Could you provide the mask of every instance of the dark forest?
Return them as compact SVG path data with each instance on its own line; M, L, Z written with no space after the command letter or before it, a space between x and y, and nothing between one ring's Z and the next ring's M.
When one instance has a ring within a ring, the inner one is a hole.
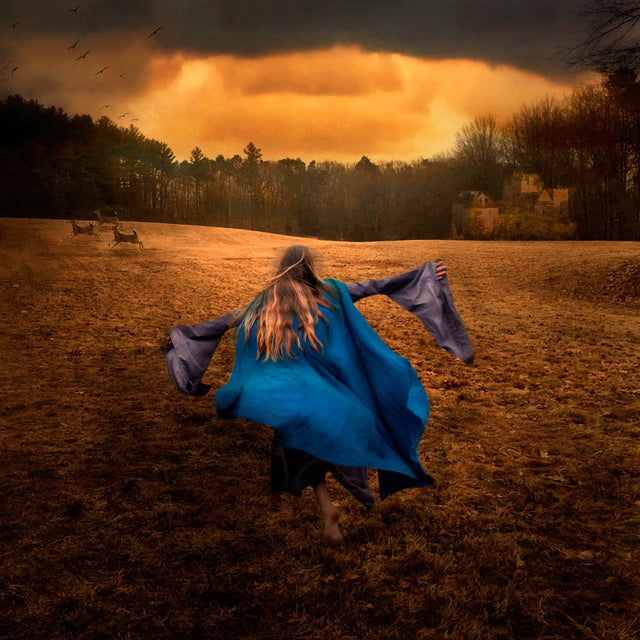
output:
M251 141L236 156L208 158L197 145L188 160L178 161L166 143L145 137L136 127L122 128L106 117L95 121L88 115L67 115L62 109L12 94L0 101L0 186L4 199L2 216L91 219L99 208L117 211L121 219L230 227L356 241L437 238L640 240L640 83L635 72L620 69L603 75L600 83L580 87L564 100L546 99L524 107L501 126L491 114L478 118L458 132L452 152L432 159L374 164L365 156L352 165L286 158L275 161L263 160L261 149ZM514 172L538 173L547 187L570 189L570 207L565 220L542 220L528 212L501 207L500 224L489 233L480 227L466 229L462 234L452 221L452 206L462 190L478 190L500 205L503 185Z

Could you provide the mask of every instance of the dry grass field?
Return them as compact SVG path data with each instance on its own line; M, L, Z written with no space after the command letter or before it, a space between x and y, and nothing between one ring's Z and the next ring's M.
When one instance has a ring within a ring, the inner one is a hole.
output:
M300 239L239 230L136 223L145 251L128 244L110 248L106 226L101 240L71 235L68 221L0 219L1 379L0 424L0 638L7 639L356 639L367 638L427 640L562 639L626 640L640 637L640 245L636 243L511 243L452 241L411 241L362 244L305 240L322 258L322 273L347 281L397 274L433 257L447 261L452 292L476 350L476 364L470 368L440 349L415 317L381 297L359 302L359 309L390 346L414 363L431 399L431 415L419 449L426 469L437 479L435 487L396 494L367 513L334 482L329 489L340 506L345 545L335 550L325 549L314 495L271 497L268 484L270 428L245 422L217 419L211 394L196 403L177 394L166 375L161 345L169 325L201 322L250 300L270 273L280 250ZM224 338L205 379L216 387L224 383L231 371L234 341Z

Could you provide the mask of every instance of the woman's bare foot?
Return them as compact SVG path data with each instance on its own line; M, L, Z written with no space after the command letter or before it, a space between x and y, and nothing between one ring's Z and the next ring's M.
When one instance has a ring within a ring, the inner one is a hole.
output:
M338 525L339 514L337 510L334 506L333 508L329 513L325 513L325 529L324 533L325 543L330 547L336 547L342 545L344 541Z
M328 546L333 547L340 546L343 542L343 537L338 526L339 515L338 511L331 501L328 494L326 484L322 481L313 486L322 513L324 518L324 536L325 542Z

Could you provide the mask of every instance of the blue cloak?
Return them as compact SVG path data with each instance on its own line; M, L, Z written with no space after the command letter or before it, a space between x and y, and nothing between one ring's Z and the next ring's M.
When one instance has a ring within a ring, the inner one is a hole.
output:
M427 486L434 481L424 470L418 457L417 448L428 417L429 405L426 393L412 365L385 344L355 307L348 289L343 283L330 279L326 281L336 292L334 309L322 309L327 321L319 320L315 333L325 348L319 354L306 345L291 358L275 362L256 358L255 326L246 342L242 328L238 331L234 366L229 382L214 393L217 413L224 418L243 418L273 427L284 447L305 452L325 461L339 465L378 469L381 499L403 488Z
M437 260L430 260L407 272L378 279L343 284L331 280L337 292L335 313L325 312L330 325L320 322L316 330L326 349L321 357L309 349L294 360L275 363L255 361L255 337L245 348L244 339L238 340L234 368L229 383L219 390L215 399L220 416L243 417L272 426L275 430L272 458L272 488L299 494L302 487L322 477L328 469L364 506L372 506L373 498L366 481L366 467L378 468L381 498L403 488L428 485L434 480L422 469L416 451L428 414L428 400L415 372L409 363L389 349L379 338L352 304L366 297L379 294L385 295L418 317L439 345L468 364L473 364L474 352L465 327L455 307L446 276L439 279L436 275ZM176 325L170 329L165 361L170 378L178 391L189 396L203 396L211 387L202 380L224 334L237 324L247 306L195 325Z

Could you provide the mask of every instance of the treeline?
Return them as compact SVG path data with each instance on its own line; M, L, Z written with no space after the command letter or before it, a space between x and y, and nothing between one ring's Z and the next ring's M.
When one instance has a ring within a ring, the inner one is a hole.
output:
M479 117L457 136L456 153L463 170L477 189L483 190L493 198L499 198L506 170L540 174L546 188L570 188L570 216L577 228L577 237L583 239L640 240L640 84L635 72L621 68L603 75L601 83L580 87L564 100L546 99L524 107L498 132L492 117Z
M352 240L372 240L396 238L446 237L449 231L451 204L461 184L448 162L391 163L378 167L364 157L352 167L332 162L306 164L299 159L284 158L276 162L263 161L261 151L250 142L240 156L207 158L197 146L188 161L177 162L171 149L164 143L146 138L136 127L122 128L105 117L95 122L87 115L68 116L62 110L14 95L0 101L1 169L0 182L4 203L2 215L24 217L92 218L95 208L115 208L123 219L224 226Z
M0 101L0 185L4 201L2 216L88 218L96 208L115 208L123 219L236 227L333 239L364 240L452 237L451 208L461 190L479 190L500 202L504 181L515 171L540 174L546 187L570 188L569 223L575 224L577 239L640 239L640 85L634 72L619 70L604 75L601 84L582 87L564 101L546 100L523 108L500 128L492 115L481 116L462 129L450 154L429 160L375 164L365 156L356 164L303 162L297 157L265 162L260 149L251 142L236 156L209 158L196 146L188 161L178 162L167 144L145 137L136 127L122 128L106 117L96 121L85 115L68 116L62 110L14 95ZM540 238L540 227L530 212L509 210L506 238ZM537 228L529 234L528 225Z

